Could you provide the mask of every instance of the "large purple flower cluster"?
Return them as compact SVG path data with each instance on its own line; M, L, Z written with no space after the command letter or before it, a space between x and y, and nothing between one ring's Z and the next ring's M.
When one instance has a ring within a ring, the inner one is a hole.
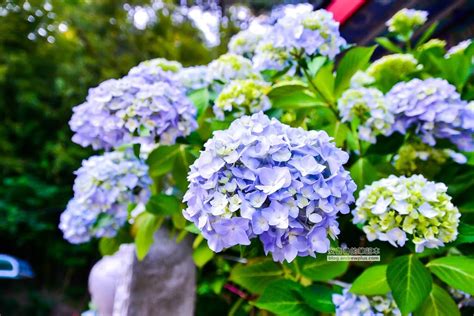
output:
M474 131L474 110L469 107L467 102L462 101L454 86L453 86L443 79L431 78L426 80L414 79L408 82L401 82L397 84L390 90L386 96L391 111L395 116L394 130L404 134L411 129L415 133L421 137L422 141L432 146L436 144L436 139L447 139L458 147L460 150L469 151L474 149L473 135Z
M266 116L261 112L250 116L245 116L234 121L228 130L214 132L213 136L205 145L205 149L191 167L188 177L190 185L184 199L188 206L183 213L185 218L193 222L202 232L212 250L218 252L235 245L249 245L252 238L259 236L266 253L271 252L275 261L291 261L297 256L313 256L317 253L327 253L330 241L328 236L335 238L339 233L337 218L338 213L348 214L349 206L354 200L353 193L356 187L349 174L342 166L348 159L348 154L335 146L328 135L322 131L306 131L300 128L292 128Z
M138 143L147 144L158 142L164 144L173 144L177 137L189 135L197 126L195 118L196 110L190 100L186 97L184 89L172 78L173 84L168 80L152 80L154 75L144 71L143 76L134 70L133 74L120 79L111 79L101 83L98 87L90 89L85 103L75 107L73 115L69 123L71 128L74 132L73 141L85 147L90 145L95 149L110 149L126 144Z
M92 237L113 237L117 231L126 221L130 204L144 205L150 196L149 188L151 181L148 175L148 167L144 161L138 159L130 152L107 152L101 156L93 156L83 162L81 167L75 172L76 176L74 187L74 196L68 204L66 210L62 213L59 227L63 232L65 239L72 243L81 243L89 241Z

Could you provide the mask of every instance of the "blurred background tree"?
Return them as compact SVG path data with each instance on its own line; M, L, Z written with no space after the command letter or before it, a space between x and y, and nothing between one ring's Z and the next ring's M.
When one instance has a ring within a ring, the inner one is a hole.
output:
M63 240L57 226L59 217L72 193L73 171L79 167L81 159L90 156L91 152L72 143L68 123L72 107L84 101L88 89L107 79L120 77L141 61L158 57L181 61L185 65L203 64L208 62L226 50L227 39L236 29L231 23L217 25L218 37L211 43L207 42L206 34L197 29L187 13L171 3L151 1L84 0L48 1L41 0L15 1L0 2L0 189L0 253L10 254L29 261L37 275L34 280L0 281L0 313L7 315L62 315L85 309L88 301L86 286L87 274L92 264L98 257L96 244L72 246Z

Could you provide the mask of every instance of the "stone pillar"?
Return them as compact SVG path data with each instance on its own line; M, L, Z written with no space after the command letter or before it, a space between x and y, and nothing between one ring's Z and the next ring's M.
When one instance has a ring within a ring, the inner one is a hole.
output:
M97 263L98 266L102 260L110 261L111 257L123 263L121 267L109 262L109 265L116 267L117 276L114 291L113 316L194 316L196 273L192 255L191 239L186 239L177 244L174 238L170 238L169 231L162 228L154 236L155 241L148 254L143 261L139 262L134 253L120 250L112 256L106 257ZM90 285L93 304L99 306L96 302L103 294L94 293ZM103 312L99 311L99 316L108 316L108 310ZM127 255L130 259L131 264L127 266Z

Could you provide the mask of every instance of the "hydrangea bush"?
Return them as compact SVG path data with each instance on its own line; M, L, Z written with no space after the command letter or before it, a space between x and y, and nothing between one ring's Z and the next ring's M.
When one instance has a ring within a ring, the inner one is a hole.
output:
M195 264L202 270L198 292L208 297L223 296L231 314L258 314L258 309L277 315L435 315L457 315L464 307L452 290L474 295L472 247L468 244L473 243L472 194L474 187L473 127L474 107L473 45L469 39L449 49L444 41L431 38L436 26L432 24L414 41L413 36L428 20L428 12L404 9L387 22L388 35L375 40L387 53L377 59L371 58L375 48L346 44L331 13L307 4L281 7L234 36L229 43L229 52L205 65L183 68L179 63L158 58L137 65L123 78L109 80L90 90L86 102L74 108L70 123L75 143L98 150L115 150L86 160L77 175L74 197L61 217L61 227L67 240L77 244L98 237L103 254L111 253L122 243L134 239L139 260L144 257L153 241L153 233L165 224L178 240L192 234Z

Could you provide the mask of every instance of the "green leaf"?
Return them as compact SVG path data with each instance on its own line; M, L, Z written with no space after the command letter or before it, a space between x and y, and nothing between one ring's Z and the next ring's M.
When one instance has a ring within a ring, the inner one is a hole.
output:
M277 315L286 316L313 316L314 312L305 302L300 293L302 290L302 286L298 283L288 280L278 280L269 283L259 299L254 303L257 307L271 312Z
M197 267L201 268L214 257L214 252L210 249L209 248L206 243L200 243L200 245L194 250L193 255L193 259Z
M327 59L326 57L319 56L314 58L308 63L308 70L311 76L315 76L316 74L322 66L323 66Z
M474 243L474 226L466 223L464 223L461 221L458 228L458 236L456 240L454 242L455 244Z
M259 294L263 292L269 283L283 277L283 271L280 266L270 259L264 258L266 259L260 260L260 259L252 261L246 264L237 264L232 270L230 276L230 280L243 287L253 293Z
M366 184L367 186L379 178L376 170L372 164L367 158L363 157L358 159L350 168L350 173L352 178L357 185L357 190L362 190Z
M390 290L386 277L387 265L377 265L368 268L358 277L354 281L350 289L350 292L360 295L382 295L387 294Z
M111 255L115 253L119 248L120 244L116 238L108 238L104 237L100 239L99 244L99 249L100 253L102 256Z
M470 294L474 296L474 259L462 256L448 256L430 261L427 266L435 275L450 286Z
M456 304L449 294L442 288L435 284L433 284L433 287L429 295L420 307L414 312L414 316L459 316L460 313Z
M327 261L326 255L321 254L317 254L317 258L309 257L297 257L294 261L289 267L296 272L298 272L303 276L311 280L316 281L327 281L344 274L348 270L349 263L344 261Z
M333 63L329 63L320 68L315 77L311 80L313 84L316 88L316 92L322 96L324 100L326 100L331 103L335 103L334 87L335 89L335 80L333 72Z
M450 83L456 86L458 91L462 91L463 87L469 78L470 72L471 59L463 54L454 54L447 58L443 57L439 57L429 56L434 65L436 65L441 72L439 76L445 79Z
M387 280L392 292L394 298L402 314L407 314L417 309L423 302L430 293L432 286L432 278L430 273L423 265L416 256L412 254L410 255L402 256L395 259L390 263L387 269Z
M433 34L439 24L437 21L430 25L430 26L420 37L415 47L416 48L425 43Z
M203 89L196 90L189 94L188 97L193 103L195 106L197 110L197 117L201 117L202 112L203 114L209 105L210 96L207 88L201 88Z
M389 38L383 37L379 37L375 39L376 42L387 50L394 53L403 53L403 52L400 47L399 47L388 39Z
M137 157L139 160L140 158L141 144L137 143L138 144L133 144L133 152L136 158Z
M366 153L367 155L371 154L382 155L392 154L398 150L403 144L404 140L404 136L399 133L394 133L389 137L381 135L377 136L376 144L371 144Z
M151 177L158 177L163 175L167 173L173 169L174 164L176 157L179 152L181 145L176 144L176 145L167 146L161 145L151 152L147 160L147 163L149 167L149 173Z
M349 87L350 81L354 74L359 70L365 68L369 61L374 51L376 46L369 47L356 47L349 50L344 56L341 60L338 66L335 82L335 91L336 97L340 96L343 92L345 90Z
M325 313L335 313L335 308L334 304L332 300L332 296L334 293L332 290L325 286L320 284L314 284L309 286L302 289L301 294L305 302L312 308L317 311Z
M187 175L190 166L196 158L191 152L192 146L179 146L179 150L176 156L175 161L174 167L172 171L173 177L176 183L176 185L182 192L186 191L188 186Z
M351 132L347 125L338 120L335 121L335 122L326 127L324 127L324 130L327 131L330 136L333 137L336 144L336 146L341 147L347 139L347 135Z
M326 104L314 96L308 89L305 84L299 81L289 81L281 83L274 86L268 95L271 100L272 108L279 109L293 109L312 108L318 106L326 106Z
M146 211L152 214L157 215L170 216L175 214L180 211L180 203L178 199L174 196L161 193L151 196L146 206Z
M154 241L154 234L159 228L163 222L163 218L158 217L150 213L145 212L141 214L136 220L137 231L135 239L137 257L140 261L146 256L150 248Z

